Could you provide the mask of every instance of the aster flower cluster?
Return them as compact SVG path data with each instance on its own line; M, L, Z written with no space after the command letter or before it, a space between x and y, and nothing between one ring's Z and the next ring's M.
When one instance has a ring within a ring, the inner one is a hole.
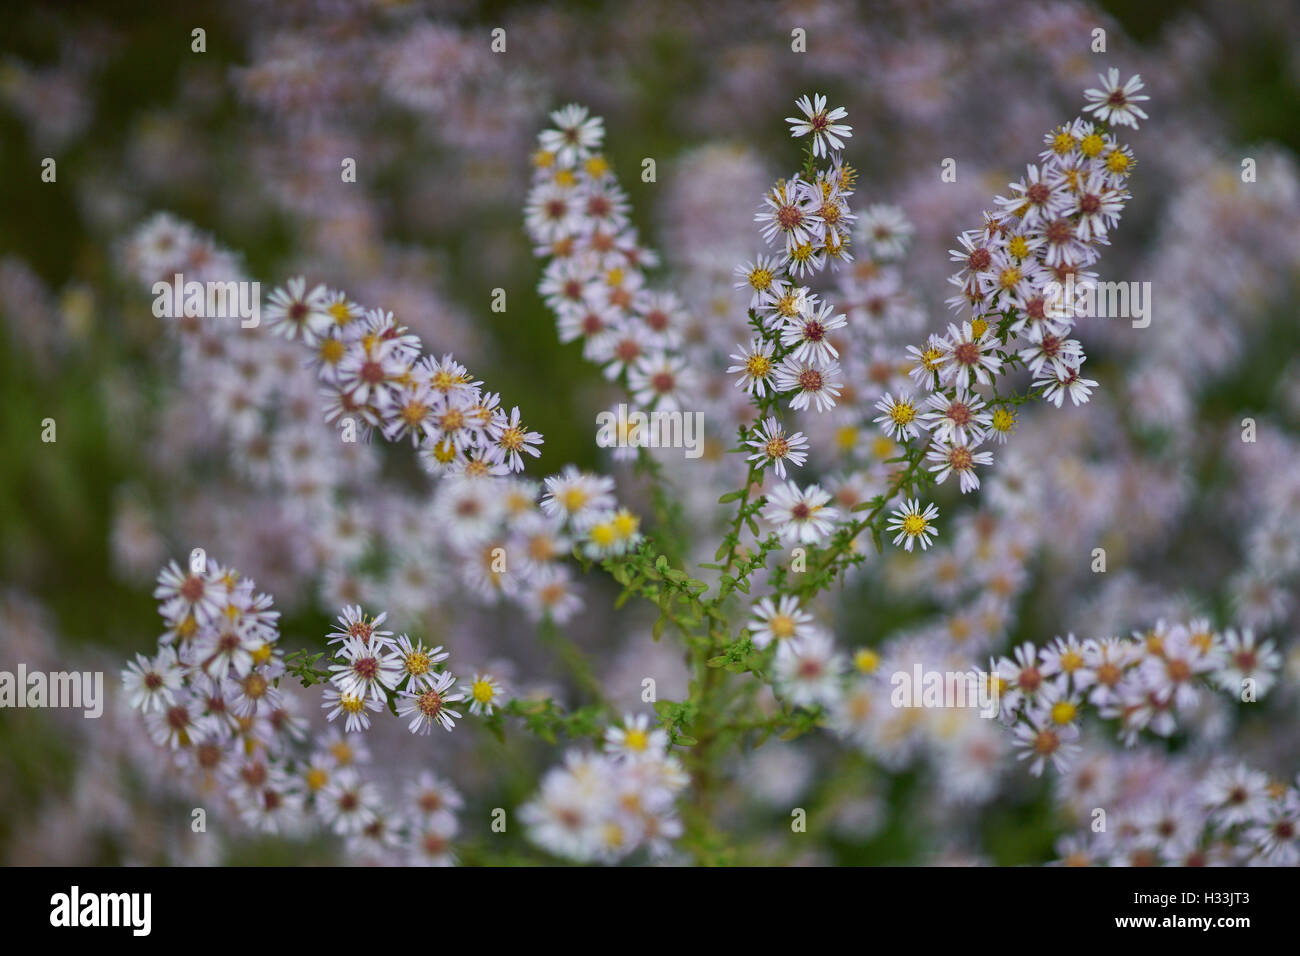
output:
M431 647L404 634L394 640L392 632L380 629L388 615L367 616L359 606L345 607L327 643L336 645L328 668L330 685L325 691L322 707L327 710L330 722L343 716L347 733L370 729L369 712L392 706L399 717L409 720L408 729L412 734L427 735L435 725L449 732L463 715L453 707L466 696L456 685L456 677L443 666L449 655L441 646ZM493 703L499 703L499 684L490 679L474 685L476 692L481 685L489 714Z
M327 397L326 420L343 427L350 423L354 432L377 428L386 440L398 442L410 439L421 465L431 474L505 475L524 470L524 455L539 457L543 437L522 423L517 405L508 412L500 405L500 395L482 390L482 384L449 354L439 359L423 354L421 340L389 312L378 308L366 311L341 292L318 285L308 290L305 279L298 276L271 294L266 316L272 332L310 347Z
M794 137L812 136L804 171L774 184L766 193L755 217L765 242L774 250L736 267L736 287L750 292L749 313L756 336L731 357L737 362L726 371L739 375L736 385L760 400L788 396L791 409L811 408L819 413L834 408L843 384L839 350L834 343L836 332L847 324L847 317L800 281L853 258L848 249L855 217L848 202L854 191L855 171L841 158L845 140L853 136L849 126L835 122L846 114L843 108L827 111L825 96L802 97L797 104L805 116L788 118ZM784 457L779 441L768 456L776 463ZM816 157L825 157L826 165L818 167L814 163Z
M520 809L531 840L550 853L576 861L614 863L644 849L652 859L666 858L683 829L675 810L676 799L689 781L680 760L668 753L668 737L662 729L651 729L647 715L626 715L621 724L606 728L603 751L592 754L573 749L565 755L564 763L545 773L536 796Z
M585 863L623 861L640 848L661 859L675 840L700 855L710 834L677 799L726 758L719 740L826 728L879 765L894 772L925 758L940 779L941 800L986 803L998 794L999 776L1016 752L1036 777L1049 762L1060 772L1051 778L1069 782L1096 754L1084 749L1090 725L1113 722L1125 750L1102 751L1113 768L1134 765L1180 734L1205 732L1232 702L1266 695L1282 665L1274 643L1184 616L1128 639L1074 640L1000 653L1053 529L1042 527L1041 512L1059 505L1061 537L1091 545L1135 508L1115 502L1157 477L1161 486L1138 535L1151 535L1183 503L1176 476L1145 464L1060 455L1016 411L1034 397L1086 403L1096 383L1084 377L1075 313L1052 284L1088 282L1129 196L1126 181L1135 164L1112 130L1145 119L1137 77L1121 84L1115 70L1087 93L1084 114L1046 136L1041 161L999 198L982 227L959 235L953 283L960 319L899 360L925 319L902 276L913 225L897 206L877 204L855 213L855 177L842 154L853 136L843 109L830 109L824 95L797 101L789 132L807 144L804 169L764 190L757 221L768 249L735 272L748 299L744 332L709 319L688 297L646 289L645 271L657 262L630 225L627 199L602 155L604 123L572 105L552 114L553 128L540 134L525 222L537 255L547 261L540 291L555 312L561 340L582 342L583 354L645 407L704 409L741 428L736 452L700 463L694 484L716 513L716 503L740 502L732 529L707 568L718 572L716 591L670 566L667 522L643 537L637 516L615 499L613 479L568 468L538 485L517 475L542 439L451 357L423 357L420 339L392 315L296 277L274 292L266 309L273 347L303 341L328 395L328 421L345 426L349 419L397 444L409 438L424 468L447 479L389 523L419 528L367 527L376 543L394 547L399 583L414 604L448 573L484 599L520 602L536 621L562 625L582 608L562 559L570 554L601 563L629 593L654 603L656 642L667 627L682 630L694 673L683 701L659 701L657 727L643 714L606 729L610 706L599 702L555 724L573 735L605 740L596 754L573 750L545 778L524 811L529 839L551 853ZM393 607L360 592L347 600L324 672L291 660L280 672L326 682L324 711L353 737L391 706L414 735L452 727L465 711L553 718L554 699L506 701L501 683L489 673L461 683L445 670L446 651L382 630L387 615L370 618L360 605ZM1250 813L1231 812L1237 789L1197 798L1185 813L1195 824L1171 835L1167 820L1149 806L1113 805L1121 825L1096 842L1063 844L1062 856L1107 860L1289 860L1295 792L1242 767ZM912 599L934 600L936 618L842 654L823 597L837 575L865 561L859 535L890 539L903 553L884 561L882 579ZM916 666L960 671L988 653L1008 729L953 709L906 710L891 701L889 676ZM1274 566L1290 574L1300 565L1286 533L1268 534L1267 519L1248 537L1253 558L1238 588L1269 624L1286 619L1288 597ZM984 509L952 518L935 549L939 510L923 496L926 484L950 482L966 494L982 487ZM232 402L234 431L253 436L255 422L275 422L280 405ZM746 486L715 503L719 460L744 461ZM722 603L735 592L750 594L739 637ZM1269 487L1269 510L1291 501L1284 481ZM249 615L271 615L269 599L245 598ZM826 444L847 474L820 467ZM816 289L820 274L835 269L834 292ZM211 666L245 666L237 648ZM1018 442L1000 453L998 471L986 443ZM221 253L188 237L200 261ZM773 570L769 555L788 548L795 555ZM319 504L339 488L325 480L314 497ZM280 350L279 382L289 379L288 351ZM726 686L727 674L750 673L757 680ZM353 803L362 784L350 774L344 786ZM1161 766L1180 768L1179 756L1163 755ZM1023 395L1008 389L1019 369Z
M1115 754L1091 748L1083 754L1075 771L1059 780L1056 791L1062 810L1075 818L1092 820L1096 807L1108 808L1103 830L1093 826L1061 837L1057 844L1059 866L1107 865L1118 866L1294 866L1300 863L1300 779L1289 785L1240 761L1199 757L1167 759L1142 749Z
M600 366L607 379L624 384L643 408L671 411L691 406L697 379L683 353L686 312L680 299L673 292L651 290L646 283L645 270L658 264L658 255L641 244L629 218L630 204L601 150L605 133L603 119L591 116L586 107L571 104L550 114L554 127L541 132L532 158L533 180L525 208L525 225L537 256L548 260L538 287L548 307L555 313L561 342L581 341L584 357Z
M362 862L446 865L456 861L450 845L459 828L454 811L462 802L455 790L427 771L406 782L403 799L392 810L377 784L366 780L362 772L370 754L363 740L351 732L369 728L369 714L391 693L413 732L426 733L435 721L448 729L459 715L448 706L464 696L452 689L456 679L440 668L447 654L381 629L386 615L370 618L354 607L345 609L329 641L340 645L333 664L318 679L328 679L323 705L331 721L343 714L348 733L313 734L292 687L280 687L281 678L304 669L282 650L274 601L235 569L212 562L186 570L173 561L161 570L155 594L166 627L153 657L138 653L122 672L123 693L131 708L141 713L150 738L196 792L219 793L225 802L214 809L231 812L249 831L302 839L323 830L342 840L347 858ZM472 713L488 713L504 699L502 685L490 675L478 673L470 687Z
M1016 424L1016 407L1032 394L1060 407L1067 396L1076 405L1085 403L1098 383L1081 375L1086 354L1070 333L1079 315L1083 287L1098 280L1091 270L1130 197L1125 184L1136 163L1131 149L1120 142L1103 120L1134 126L1146 115L1134 104L1145 99L1138 76L1120 88L1115 70L1103 79L1104 91L1086 91L1099 122L1078 117L1046 134L1039 164L1033 164L984 217L983 227L961 233L950 258L962 266L949 280L960 292L948 300L950 307L970 314L941 335L931 334L924 346L909 346L909 374L915 387L928 391L921 401L910 392L887 393L877 402L878 424L891 439L907 441L929 432L925 458L937 484L955 475L964 494L979 488L978 468L993 464L992 452L979 449L989 438L1003 444ZM1032 378L1028 394L1004 394L997 383L1017 368L1025 369Z
M1251 630L1215 632L1204 619L1182 624L1157 623L1151 630L1129 639L1078 640L1072 635L1040 648L1028 642L1015 649L1013 656L990 661L990 671L1001 686L1001 716L1012 728L1019 759L1028 760L1031 774L1040 775L1049 760L1058 771L1066 769L1078 751L1079 725L1087 705L1103 718L1117 720L1119 738L1132 747L1144 731L1168 739L1179 727L1178 717L1192 715L1203 709L1202 691L1212 685L1248 704L1260 700L1275 684L1282 659L1271 641L1257 641Z

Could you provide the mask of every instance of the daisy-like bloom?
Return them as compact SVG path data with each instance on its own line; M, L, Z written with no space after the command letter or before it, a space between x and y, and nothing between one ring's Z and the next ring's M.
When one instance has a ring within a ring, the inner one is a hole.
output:
M778 183L765 194L763 206L754 218L762 226L763 239L770 244L783 236L785 253L801 246L812 248L816 235L815 228L821 222L817 210L820 204L820 191L803 182L797 175L790 180Z
M787 117L785 121L791 124L791 136L797 138L813 134L813 155L819 157L826 156L831 150L839 151L844 148L844 140L852 137L852 126L836 122L847 115L847 111L843 106L827 111L827 96L815 93L812 98L805 94L796 101L796 106L804 115L800 117Z
M595 361L604 363L601 371L611 382L621 376L654 347L655 338L644 323L636 320L629 320L620 327L611 330L609 334L591 342Z
M858 241L866 247L874 258L885 260L892 259L904 253L915 228L900 207L884 204L875 204L868 207L860 217L857 226Z
M135 662L129 662L121 675L124 691L131 707L146 713L156 710L161 710L175 702L175 693L183 685L185 668L179 663L175 649L169 646L163 646L152 660L137 652Z
M1041 285L1043 270L1038 260L1032 257L1032 251L1025 236L1014 236L1006 247L994 253L994 262L990 273L980 277L979 287L982 294L981 304L988 309L996 307L1000 310L1019 308ZM1019 258L1012 252L1013 244L1019 244L1019 250L1027 258ZM1034 240L1033 245L1037 246L1040 240ZM976 335L981 331L977 326Z
M418 818L425 818L441 814L452 814L463 806L463 799L455 788L428 770L421 772L417 778L406 785L405 789L406 807L409 813Z
M396 442L409 435L413 446L417 445L421 440L437 433L435 415L437 411L435 393L428 385L418 384L393 392L390 405L386 410L386 419L382 427L382 432L385 439L391 442Z
M1283 660L1271 640L1257 643L1252 629L1244 629L1239 633L1231 628L1223 633L1223 664L1215 674L1215 679L1224 690L1235 695L1243 695L1249 686L1255 699L1267 693L1275 683ZM1248 680L1254 684L1247 685Z
M1030 760L1029 771L1033 776L1040 776L1049 760L1058 772L1063 772L1068 768L1070 760L1082 749L1072 741L1078 736L1078 727L1072 724L1059 725L1048 712L1036 712L1033 716L1016 724L1013 731L1013 747L1018 751L1017 759Z
M362 782L355 768L347 767L332 774L328 783L317 793L314 805L317 813L325 824L335 833L343 837L359 833L376 818L382 806L382 800L377 785L368 781Z
M816 365L827 365L837 358L839 353L829 340L830 333L845 326L847 322L847 314L832 315L834 308L831 303L822 303L818 310L810 308L787 321L781 332L781 344L792 350L790 356L795 360L809 362Z
M908 375L918 387L932 388L936 378L942 371L947 350L941 337L932 333L923 349L910 344L907 348L909 366Z
M520 453L527 454L535 458L540 456L540 450L536 447L544 442L541 432L531 431L521 423L519 407L515 406L508 417L502 410L497 410L487 428L487 434L491 442L490 453L497 461L507 464L512 472L523 471L524 463Z
M776 368L772 358L775 342L756 336L751 342L748 349L738 344L738 352L731 354L730 358L739 363L726 369L727 374L741 373L741 378L734 384L738 388L744 388L747 393L763 398L772 384Z
M458 823L454 815L446 812L420 818L412 823L409 830L407 864L413 866L454 866L457 860L452 848L452 841L458 831Z
M889 391L874 406L885 413L873 419L890 438L900 441L916 438L919 433L920 422L917 408L909 394L900 394L896 401Z
M1027 710L1027 714L1034 725L1052 727L1066 740L1075 739L1079 736L1078 722L1081 716L1081 700L1077 693L1071 691L1068 678L1060 676L1052 680L1044 680L1041 690Z
M384 699L387 691L394 690L405 675L401 661L396 655L389 654L385 647L374 642L368 644L357 638L348 638L336 653L342 659L340 663L330 665L331 679L345 693L380 700Z
M182 620L191 615L197 625L204 625L213 621L220 613L226 602L230 585L218 575L214 566L205 574L182 570L174 559L160 572L153 596L160 602L160 613L169 621Z
M666 751L668 744L668 734L661 728L650 728L648 714L626 714L622 726L612 726L606 729L604 738L606 754L627 760L656 759Z
M229 675L242 676L249 672L254 662L253 654L261 648L266 641L261 635L246 628L236 619L223 619L215 625L202 629L193 644L194 661L205 674L215 678L223 678Z
M393 647L395 658L402 670L399 682L404 681L407 689L413 690L418 687L432 684L437 675L435 667L446 660L449 656L442 646L431 648L425 646L421 640L412 641L407 634L402 634Z
M988 436L1000 444L1006 444L1010 435L1015 431L1017 420L1014 408L1006 405L998 405L992 412L989 419L989 429Z
M364 317L365 310L342 290L331 290L326 293L326 302L325 311L330 315L334 322L335 330L346 330L358 320Z
M853 257L847 254L848 242L856 216L851 210L847 200L853 191L842 188L840 176L832 170L819 172L815 185L820 192L819 217L821 221L816 225L815 230L822 242L823 251L835 258L843 257L849 261Z
M230 711L238 717L245 718L277 709L283 706L283 699L279 691L270 683L273 679L283 674L283 665L277 658L273 663L273 668L253 670L235 681L235 692L230 702Z
M958 235L957 239L961 246L961 250L949 250L950 260L962 263L962 268L949 279L952 283L964 289L977 287L983 279L994 268L994 252L980 230L969 230Z
M504 695L504 687L501 681L489 673L475 672L475 676L469 686L469 707L470 713L476 716L492 716L496 707L501 705Z
M468 548L486 541L497 532L501 517L502 503L496 483L453 473L437 490L430 513L443 528L449 540L457 547Z
M1078 367L1063 366L1059 369L1045 368L1043 377L1034 379L1031 383L1031 387L1039 387L1043 389L1041 397L1060 409L1067 394L1075 406L1087 403L1092 389L1098 386L1097 381L1081 377Z
M1212 770L1206 777L1200 789L1201 804L1208 810L1215 821L1225 826L1261 821L1270 800L1270 782L1267 773L1252 770L1243 763L1231 768L1222 767Z
M948 337L942 341L944 352L940 374L942 379L970 389L976 384L987 385L1001 368L1001 361L993 352L999 342L991 325L977 333L970 322L963 322L960 328L950 323Z
M521 808L520 816L528 830L529 839L547 851L569 859L584 860L591 858L596 841L596 831L603 812L604 801L592 798L599 790L581 783L564 767L557 767L550 770L543 778L538 795Z
M938 532L933 523L940 513L934 504L929 502L922 511L918 500L914 499L909 500L905 499L901 507L894 509L886 528L886 532L898 532L892 542L896 546L902 543L906 551L912 551L914 545L919 542L923 551L927 548Z
M1046 364L1055 372L1068 367L1075 367L1079 365L1083 357L1082 345L1078 341L1057 334L1045 321L1032 326L1027 337L1032 345L1019 351L1019 356L1032 374L1038 375Z
M649 344L653 347L666 349L680 347L682 339L684 326L689 322L689 318L679 298L671 292L654 292L643 290L634 297L633 310L640 320L638 324L645 329Z
M796 466L801 466L806 462L808 441L801 431L788 436L781 424L775 417L768 417L755 431L755 438L744 443L757 450L746 460L761 462L760 467L772 464L777 475L784 479L786 475L786 461Z
M833 530L839 515L838 509L828 506L832 496L815 484L801 491L793 481L777 485L767 496L767 503L763 511L763 518L775 526L782 540L788 543L819 544L826 540Z
M160 710L148 713L146 717L146 726L156 746L174 749L191 746L197 731L197 722L200 716L188 693L176 693L172 702Z
M615 508L616 500L613 494L614 482L612 478L581 472L574 465L567 465L560 475L545 478L545 492L539 505L547 516L567 519L579 527L589 523L593 517L607 513Z
M753 618L748 625L752 642L758 649L764 649L770 644L798 643L817 632L812 614L802 610L797 599L790 595L784 595L775 604L770 596L762 599L752 608Z
M826 260L826 248L816 245L816 240L811 240L807 242L792 244L787 251L788 260L786 265L792 275L796 278L802 278L820 272L824 268ZM812 227L815 231L820 231L821 223L814 223ZM837 247L837 253L842 251Z
M351 345L337 366L337 389L349 396L349 400L360 406L369 405L385 408L399 387L399 381L408 374L408 363L400 347L393 340L378 340L368 349L358 343Z
M463 716L446 705L465 699L461 692L452 690L457 680L450 672L442 672L428 685L415 692L409 691L400 691L397 709L399 717L412 717L407 727L411 732L423 736L428 734L435 723L450 732L454 727L454 721Z
M588 556L597 559L613 555L624 554L636 547L641 541L643 537L639 531L640 518L626 508L620 508L615 512L601 516L592 522L586 530L587 541L583 549Z
M930 471L936 475L936 483L942 484L951 473L955 473L959 476L961 492L965 494L978 489L980 482L975 470L976 466L993 464L992 453L975 451L978 443L959 443L936 440L931 445L926 457L935 464L930 467Z
M775 257L759 255L756 259L736 267L735 274L739 280L733 286L737 289L747 289L752 292L748 307L757 308L763 300L765 293L771 291L782 270L779 260Z
M296 277L288 280L285 287L275 289L268 298L266 316L270 330L276 334L291 340L300 337L305 345L312 346L336 326L335 318L329 311L330 301L325 286L319 285L308 291L305 278Z
M787 322L816 307L819 297L807 288L784 279L774 280L770 289L762 294L760 303L755 310L763 320L764 326L769 329L779 331Z
M1059 187L1054 187L1040 177L1039 167L1031 164L1027 168L1027 178L1009 185L1014 195L1008 198L996 197L995 202L1018 218L1023 228L1034 228L1038 223L1055 218L1069 200Z
M1095 172L1088 177L1069 206L1065 208L1065 214L1078 217L1075 228L1079 238L1085 242L1096 242L1105 239L1109 230L1117 223L1124 206L1127 194L1111 187L1104 172Z
M1130 147L1126 146L1112 145L1101 159L1106 173L1108 182L1112 187L1121 188L1137 164L1136 160Z
M1266 806L1262 819L1247 830L1246 837L1258 850L1263 860L1273 866L1293 866L1300 862L1300 798L1294 790L1286 790L1282 796L1270 800Z
M294 835L301 829L304 798L298 790L296 781L280 770L270 772L266 781L258 789L247 788L238 796L236 802L241 818L249 827L265 833Z
M591 182L583 184L580 190L581 214L581 233L588 235L595 232L615 233L627 225L629 205L626 196L614 180L611 179L603 182Z
M1077 692L1092 685L1096 678L1089 666L1086 645L1074 637L1071 633L1065 638L1057 637L1051 645L1041 649L1040 653L1042 674L1047 677L1063 677L1069 681L1069 686Z
M1098 74L1102 88L1091 88L1084 91L1084 96L1089 102L1084 108L1085 112L1091 112L1104 122L1138 128L1138 120L1147 120L1147 114L1135 104L1148 100L1148 96L1139 92L1144 86L1139 73L1134 75L1121 86L1119 82L1119 69L1111 68L1106 75Z
M355 638L366 644L374 642L381 646L392 643L392 631L379 629L388 616L386 611L374 617L366 615L360 605L348 605L343 608L343 613L338 616L332 631L326 635L328 644L344 643Z
M590 116L587 107L576 104L570 104L551 113L550 117L556 128L543 131L539 136L539 146L545 151L554 155L556 163L562 168L572 168L578 161L586 159L599 149L604 137L603 120L599 117Z
M992 414L984 410L986 404L979 395L958 387L951 396L946 392L935 392L928 397L927 403L933 410L920 415L921 424L929 430L936 441L978 444L982 441L991 425Z
M1032 708L1047 682L1042 672L1037 649L1033 643L1027 641L1014 648L1012 657L1003 657L996 662L990 661L990 669L1004 682L1001 697L1003 717L1012 717L1022 709L1027 712Z
M370 729L370 718L366 711L380 711L383 706L380 700L368 697L363 698L354 694L343 692L333 685L324 688L322 707L327 713L327 720L332 722L341 714L345 716L345 730L348 734Z
M1134 644L1117 638L1089 639L1083 646L1086 671L1092 675L1091 688L1088 695L1089 702L1098 707L1109 706L1117 700L1117 691L1127 669L1135 660Z
M673 411L681 409L690 396L694 378L684 357L666 352L661 352L645 356L628 370L628 386L638 403L645 407L658 410Z
M796 392L790 403L791 408L801 410L812 406L817 412L824 412L835 407L842 385L841 369L838 363L830 362L820 366L788 358L777 368L775 386L777 392Z
M795 705L806 707L833 706L839 698L843 659L836 651L833 641L828 634L819 631L794 644L787 642L781 644L774 670L775 681L779 692Z

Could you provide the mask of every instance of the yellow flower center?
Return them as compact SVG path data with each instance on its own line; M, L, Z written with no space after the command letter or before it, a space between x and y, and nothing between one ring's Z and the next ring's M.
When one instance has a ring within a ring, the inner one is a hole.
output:
M1075 717L1077 713L1077 709L1075 705L1068 701L1062 700L1055 703L1051 710L1051 718L1055 723L1064 725L1070 723Z
M896 404L891 408L890 413L892 419L896 424L905 425L913 421L916 415L915 408L909 403L904 402Z
M774 636L778 639L786 639L794 635L796 628L795 622L792 616L785 614L777 614L770 619L769 626Z
M625 509L621 509L615 515L611 522L613 530L617 538L622 539L628 538L636 534L639 528L639 517Z
M861 673L874 673L880 662L880 657L874 650L866 648L858 650L854 656L854 665Z
M320 344L319 351L319 355L322 361L330 365L336 364L341 360L345 353L346 349L342 341L334 338L325 338Z
M1105 142L1102 136L1096 132L1084 137L1080 144L1080 150L1087 158L1093 158L1099 155L1104 148Z
M1060 155L1064 155L1070 152L1074 148L1076 141L1074 137L1066 131L1062 130L1056 134L1053 140L1052 147L1053 151Z

